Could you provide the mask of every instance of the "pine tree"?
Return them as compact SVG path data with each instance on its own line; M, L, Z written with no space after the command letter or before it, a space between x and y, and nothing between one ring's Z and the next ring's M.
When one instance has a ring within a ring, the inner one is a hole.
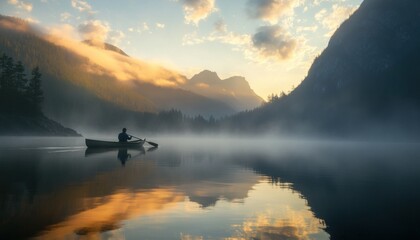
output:
M4 53L0 58L0 99L2 96L2 92L4 88L4 87L5 82L4 84L5 77L4 79L3 74L4 70L7 57Z
M43 100L43 93L41 87L41 74L38 67L37 67L33 69L31 74L32 76L29 81L29 83L27 89L27 95L31 106L34 113L41 113L41 104Z
M0 76L0 111L3 112L8 112L13 111L14 107L15 109L14 103L16 102L14 98L15 94L14 83L14 63L12 58L7 56L3 54L0 60L1 69Z
M14 79L14 66L13 59L3 54L0 61L1 61L1 73L0 84L3 91L3 92L7 92L11 90L12 90L14 83L13 85Z
M18 93L24 93L28 81L26 78L25 69L21 61L18 61L14 67L14 73L15 81L14 86Z

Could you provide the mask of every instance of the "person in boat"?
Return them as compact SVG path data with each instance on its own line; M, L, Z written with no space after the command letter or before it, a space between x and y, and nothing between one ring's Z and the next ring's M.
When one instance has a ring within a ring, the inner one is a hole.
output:
M126 133L127 129L125 128L123 128L121 134L120 132L118 136L119 142L127 142L127 141L132 139L132 137Z

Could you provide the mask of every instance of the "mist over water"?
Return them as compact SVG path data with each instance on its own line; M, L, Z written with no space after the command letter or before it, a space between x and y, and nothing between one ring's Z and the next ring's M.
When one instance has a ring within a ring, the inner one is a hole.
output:
M0 180L1 235L9 239L31 238L48 239L110 238L127 239L369 239L375 238L386 239L402 238L419 234L415 218L420 212L420 194L417 188L420 166L420 149L418 143L388 143L353 141L321 140L297 138L291 139L245 137L203 136L150 136L150 140L159 143L159 148L129 149L85 149L84 138L0 138Z

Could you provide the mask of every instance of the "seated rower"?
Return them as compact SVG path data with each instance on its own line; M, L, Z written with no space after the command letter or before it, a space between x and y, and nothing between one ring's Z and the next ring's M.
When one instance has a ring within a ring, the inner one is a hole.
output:
M120 132L118 136L119 142L127 142L127 140L131 140L133 138L125 132L128 130L125 128L123 128L121 134Z

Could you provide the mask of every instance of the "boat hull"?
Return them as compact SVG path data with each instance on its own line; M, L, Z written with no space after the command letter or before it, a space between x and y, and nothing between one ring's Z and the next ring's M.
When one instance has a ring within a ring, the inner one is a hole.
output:
M85 142L87 147L90 148L135 148L142 147L145 141L141 140L137 140L128 142L121 142L103 141L90 139L86 139Z

